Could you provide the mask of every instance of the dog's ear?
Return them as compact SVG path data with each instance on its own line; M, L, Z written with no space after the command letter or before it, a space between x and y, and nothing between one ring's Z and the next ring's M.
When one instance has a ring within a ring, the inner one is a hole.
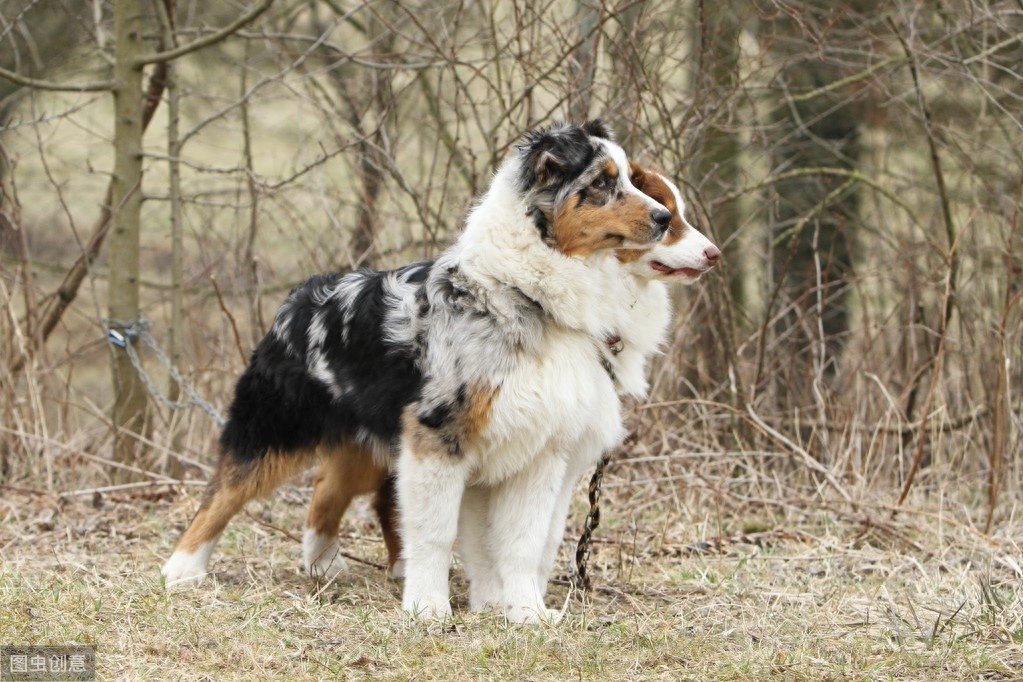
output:
M629 175L630 181L638 190L643 191L646 183L647 175L645 170L638 164L630 160L629 165Z
M591 136L600 138L615 142L614 133L610 126L605 123L602 119L598 118L585 123L583 126L584 131Z
M582 172L593 159L596 152L594 143L590 140L590 136L580 125L562 123L546 128L527 132L519 146L523 159L520 180L523 190L534 190L547 188L558 183L558 179L573 177Z

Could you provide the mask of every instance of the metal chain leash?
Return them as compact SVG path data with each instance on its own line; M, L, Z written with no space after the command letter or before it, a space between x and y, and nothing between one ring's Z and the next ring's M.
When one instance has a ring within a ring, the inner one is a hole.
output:
M104 320L108 326L107 337L111 343L125 350L131 363L150 395L170 409L185 409L195 406L206 412L219 427L224 427L225 421L213 406L201 397L183 378L149 332L151 324L144 316L131 321ZM188 397L188 402L173 401L165 397L145 370L134 346L135 339L141 339L154 353L162 365L166 367L170 375Z
M576 572L574 578L575 586L581 590L588 590L590 586L589 576L587 572L587 566L591 548L593 531L600 525L600 512L599 503L604 471L611 458L611 452L607 451L602 455L590 480L588 491L588 496L590 507L585 520L582 534L577 544L576 555Z

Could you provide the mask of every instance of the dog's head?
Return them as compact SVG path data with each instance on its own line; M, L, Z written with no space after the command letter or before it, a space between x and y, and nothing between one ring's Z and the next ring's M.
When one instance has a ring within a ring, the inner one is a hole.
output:
M627 155L614 141L612 131L599 120L582 125L561 123L527 133L519 145L520 163L518 176L519 186L536 226L545 242L569 256L586 256L604 249L621 248L626 249L643 248L661 239L668 229L672 214L666 207L638 189L631 183Z
M619 249L615 255L635 275L650 279L664 279L688 284L697 280L720 260L721 252L716 246L685 219L685 205L678 188L660 174L643 168L637 164L630 163L630 179L634 186L669 210L671 215L667 233L662 240L645 249Z

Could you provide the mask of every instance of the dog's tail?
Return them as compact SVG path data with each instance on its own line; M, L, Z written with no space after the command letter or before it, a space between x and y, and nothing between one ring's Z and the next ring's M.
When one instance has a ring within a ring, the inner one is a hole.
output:
M230 456L239 465L259 461L271 454L276 457L285 457L312 449L322 440L326 417L324 407L332 403L327 388L310 376L302 360L289 353L282 342L270 333L258 346L248 367L238 381L226 424L220 436L220 444L225 456Z

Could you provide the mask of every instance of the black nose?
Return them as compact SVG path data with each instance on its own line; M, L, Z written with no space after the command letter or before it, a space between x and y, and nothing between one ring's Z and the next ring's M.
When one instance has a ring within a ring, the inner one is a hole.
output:
M672 216L671 212L664 208L660 208L652 209L650 216L656 227L657 238L661 238L668 229Z

